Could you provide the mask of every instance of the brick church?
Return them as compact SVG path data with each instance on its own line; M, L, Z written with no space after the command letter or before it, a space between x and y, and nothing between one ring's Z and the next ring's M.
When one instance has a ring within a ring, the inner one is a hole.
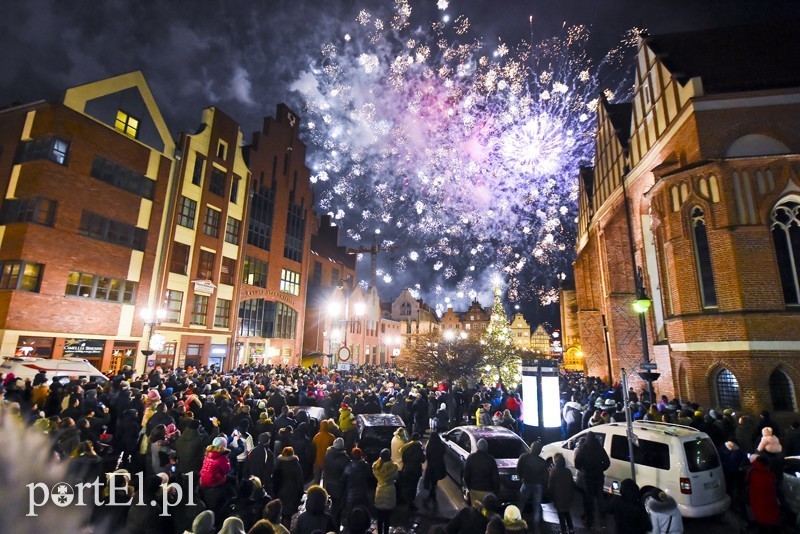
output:
M640 38L636 60L634 95L631 103L599 103L594 167L581 169L580 180L577 256L574 266L577 326L588 375L619 380L621 368L636 372L645 361L641 343L647 338L647 358L657 366L656 394L695 401L706 407L797 412L796 389L800 384L800 79L800 41L794 28L789 26L739 27ZM644 312L646 336L640 329L640 317L631 304L645 294L653 304ZM643 382L634 377L634 388L643 389Z

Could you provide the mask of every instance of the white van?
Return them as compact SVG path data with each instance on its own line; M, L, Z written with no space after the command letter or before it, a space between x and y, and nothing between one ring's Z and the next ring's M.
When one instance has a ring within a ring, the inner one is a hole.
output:
M638 440L638 446L634 447L634 454L637 484L643 492L656 489L666 492L677 502L681 515L688 518L704 517L722 514L730 505L730 498L726 493L724 476L716 449L708 435L693 428L680 425L637 420L633 425L633 431ZM573 457L580 440L589 431L593 432L603 446L610 459L610 467L605 473L604 491L618 495L621 482L631 476L626 423L611 423L597 426L579 433L569 440L548 444L543 447L541 457L550 461L557 452L565 457L567 467L577 476Z
M0 367L0 372L4 375L12 373L18 378L32 380L40 371L44 370L51 383L54 379L64 383L73 378L80 378L93 379L100 382L107 380L106 376L94 367L85 359L76 358L51 359L32 357L4 357Z

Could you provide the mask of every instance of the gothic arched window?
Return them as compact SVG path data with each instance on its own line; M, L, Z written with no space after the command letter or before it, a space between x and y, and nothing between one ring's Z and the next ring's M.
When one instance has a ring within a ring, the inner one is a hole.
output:
M692 230L694 251L696 264L698 275L699 286L702 303L703 308L717 308L717 299L712 266L710 249L704 214L703 210L698 207L694 207L691 213Z
M770 222L777 264L780 276L784 299L786 305L795 305L800 304L800 278L798 270L798 262L800 262L800 204L795 200L786 200L774 208L770 218Z

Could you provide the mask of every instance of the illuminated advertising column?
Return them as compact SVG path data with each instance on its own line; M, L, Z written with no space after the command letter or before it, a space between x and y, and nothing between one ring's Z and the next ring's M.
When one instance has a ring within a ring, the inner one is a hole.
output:
M524 424L524 436L526 441L530 441L540 438L547 443L559 439L561 430L559 376L558 362L551 360L532 360L523 362L522 369L522 417Z

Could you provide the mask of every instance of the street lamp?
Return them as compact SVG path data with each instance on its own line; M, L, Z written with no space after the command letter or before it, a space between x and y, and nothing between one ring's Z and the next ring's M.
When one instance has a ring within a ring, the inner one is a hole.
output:
M142 310L141 317L147 330L146 342L144 345L145 348L140 350L147 360L158 350L163 347L163 343L160 343L161 347L155 347L153 343L153 335L154 329L167 317L167 311L163 309L154 310L147 308Z
M358 317L357 322L362 332L362 341L360 350L355 364L360 366L362 353L364 357L364 363L368 363L366 360L366 321L364 318L366 310L366 304L363 302L357 302L354 307L355 314ZM362 318L364 322L362 323Z
M653 301L646 295L644 288L642 268L638 266L636 280L637 299L633 302L633 307L639 316L642 343L643 361L642 370L637 374L648 383L648 392L651 405L654 401L653 381L657 380L660 374L652 372L654 365L650 362L647 330L646 325L646 315Z

